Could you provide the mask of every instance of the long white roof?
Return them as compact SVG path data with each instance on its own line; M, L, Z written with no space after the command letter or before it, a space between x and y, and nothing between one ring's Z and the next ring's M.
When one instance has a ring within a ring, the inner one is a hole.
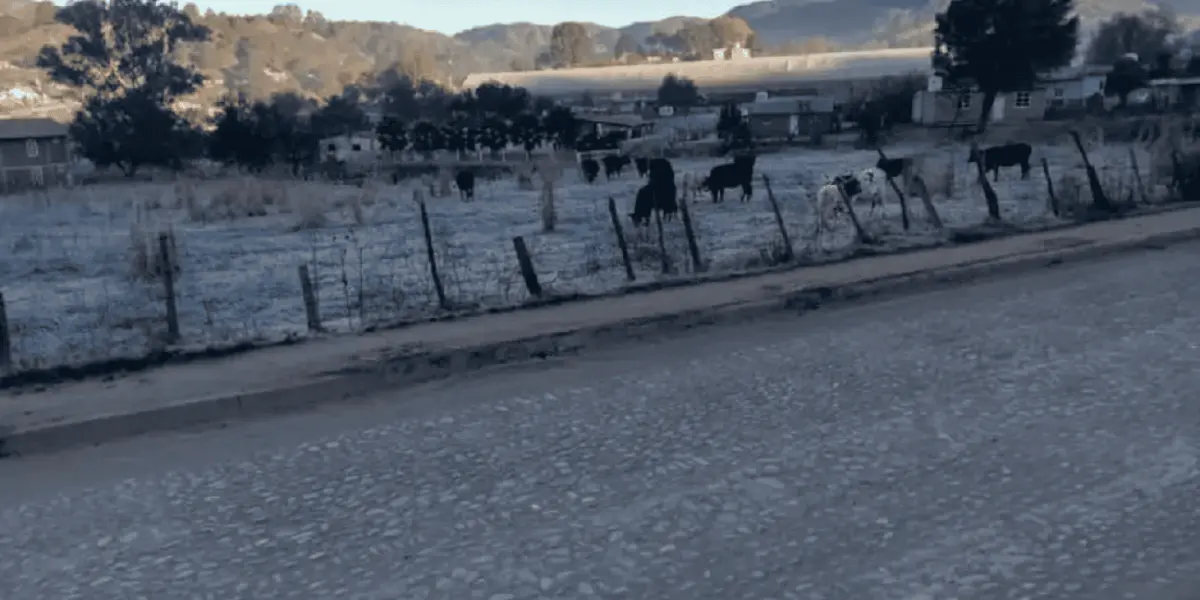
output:
M494 82L525 88L535 95L564 95L571 94L651 91L657 89L666 75L671 74L692 79L701 90L719 88L741 88L762 85L827 81L868 80L911 74L928 74L932 72L931 59L932 47L891 49L728 60L721 60L516 72L471 74L464 81L462 88L472 90L485 83Z

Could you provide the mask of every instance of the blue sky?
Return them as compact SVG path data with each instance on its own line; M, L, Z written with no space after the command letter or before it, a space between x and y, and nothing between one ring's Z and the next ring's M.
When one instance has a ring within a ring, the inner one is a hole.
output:
M426 29L452 34L465 29L500 22L526 21L547 24L570 20L595 22L606 26L623 26L635 21L656 20L670 16L683 15L711 18L724 13L737 4L737 0L656 0L652 2L629 0L453 0L440 2L431 0L311 0L297 5L306 10L317 10L330 19L376 20L395 21ZM277 0L209 0L194 2L201 7L229 13L266 13L275 5L284 3ZM188 0L179 0L181 6Z

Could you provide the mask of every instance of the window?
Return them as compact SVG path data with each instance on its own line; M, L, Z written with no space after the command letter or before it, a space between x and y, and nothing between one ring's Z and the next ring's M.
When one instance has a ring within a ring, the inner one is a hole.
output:
M42 167L35 167L30 170L30 175L33 186L44 186L44 173Z
M327 152L336 152L336 144L332 143L329 143L326 148Z
M26 153L29 158L38 158L39 154L39 148L37 140L30 139L26 141Z
M958 102L958 108L961 110L969 109L971 106L971 97L969 94L965 94L960 96Z
M357 143L353 143L355 144L352 144L352 151L357 152L361 151L362 149L361 144Z
M1063 88L1055 88L1054 91L1054 97L1057 98L1062 98L1065 96L1065 92Z
M1016 95L1014 105L1017 108L1029 108L1031 105L1031 96L1030 92L1018 92Z

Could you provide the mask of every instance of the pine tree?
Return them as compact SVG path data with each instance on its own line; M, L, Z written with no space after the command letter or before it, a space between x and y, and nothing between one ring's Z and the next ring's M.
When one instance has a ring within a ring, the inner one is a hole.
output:
M1076 52L1079 22L1075 13L1074 0L952 0L946 10L936 16L935 38L939 52L948 59L950 80L972 80L984 96L979 125L979 132L984 131L998 93L1028 90L1035 84L1039 75L1070 63Z

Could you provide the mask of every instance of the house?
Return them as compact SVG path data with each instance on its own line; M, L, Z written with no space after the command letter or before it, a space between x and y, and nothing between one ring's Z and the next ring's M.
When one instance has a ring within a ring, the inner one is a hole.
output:
M1105 82L1112 67L1095 65L1081 65L1057 70L1041 78L1038 87L1047 90L1047 107L1055 109L1084 109L1089 99L1097 95L1101 97L1105 96Z
M789 140L797 138L810 138L832 132L836 126L835 103L833 98L815 96L781 97L757 100L740 106L746 116L751 135L754 140Z
M631 138L640 137L652 131L654 124L643 119L637 115L625 114L598 114L576 113L576 119L581 128L580 136L591 134L598 138L602 138L611 134L616 134L627 139Z
M364 164L378 161L381 157L381 149L376 133L368 131L355 133L327 138L320 140L318 156L322 162L329 161L351 164Z
M1154 79L1148 82L1148 87L1150 91L1150 99L1157 108L1177 108L1191 110L1195 110L1200 107L1200 77L1171 77L1173 78Z
M927 89L919 91L914 95L912 103L912 117L914 123L934 127L970 126L978 123L982 115L984 94L974 90L946 90L942 88L941 78L935 75L930 77ZM1002 93L997 96L991 110L989 122L1021 122L1044 120L1047 106L1047 91L1041 88L1022 91Z
M712 50L713 60L735 60L752 58L752 53L750 49L745 47L739 42L735 42L730 48L720 48Z
M0 180L0 192L7 194L33 189L71 184L69 164L71 156L67 125L43 117L26 119L0 119L0 170L4 176Z

